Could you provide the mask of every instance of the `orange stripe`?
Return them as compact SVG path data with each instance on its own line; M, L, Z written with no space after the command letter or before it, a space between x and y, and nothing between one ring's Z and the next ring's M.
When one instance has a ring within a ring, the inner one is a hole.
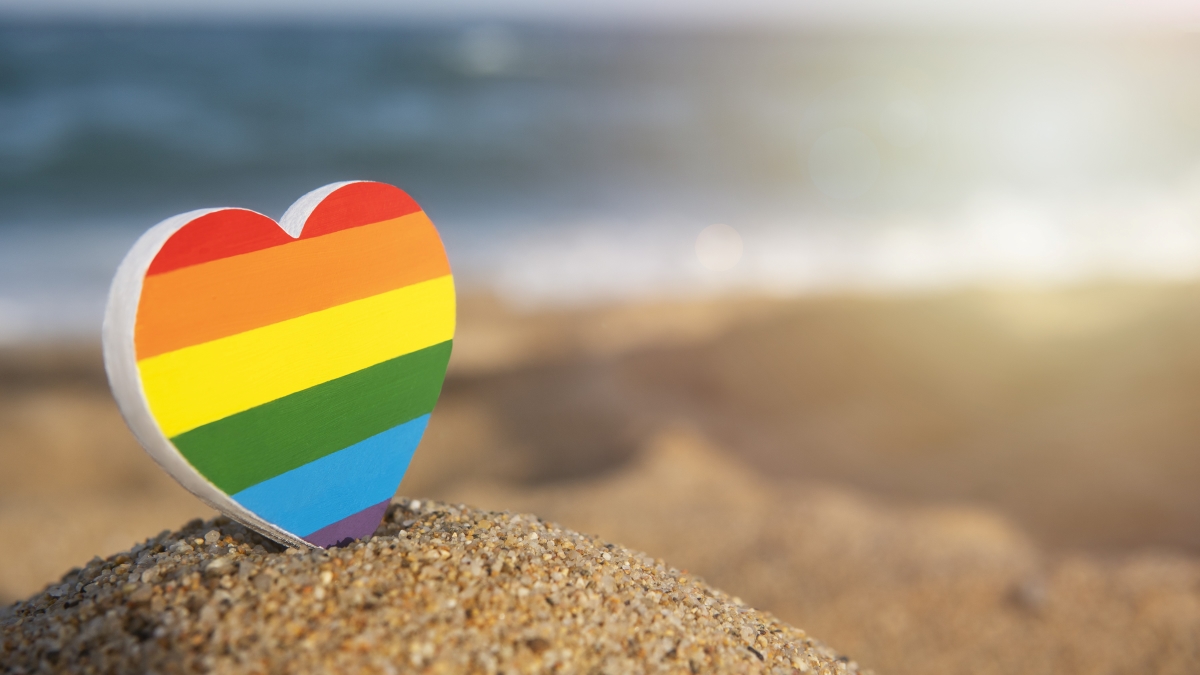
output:
M337 232L312 239L298 239L287 244L145 277L134 336L138 360L247 331L449 274L449 264L436 229L422 211L391 220Z

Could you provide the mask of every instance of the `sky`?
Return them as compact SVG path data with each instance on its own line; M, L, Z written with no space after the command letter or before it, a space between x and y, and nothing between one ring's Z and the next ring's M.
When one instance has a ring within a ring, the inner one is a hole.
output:
M1164 28L1200 32L1200 3L1195 0L913 0L661 0L607 0L603 2L572 0L440 0L436 2L403 0L241 0L0 0L0 16L38 18L265 20L282 19L321 19L470 20L475 19L688 25L777 24L915 27L968 27L973 26L1028 27Z

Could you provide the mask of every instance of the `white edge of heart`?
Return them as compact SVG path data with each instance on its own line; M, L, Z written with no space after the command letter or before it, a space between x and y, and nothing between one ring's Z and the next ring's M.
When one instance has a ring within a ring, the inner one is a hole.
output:
M337 190L348 185L365 181L354 180L334 183L312 190L295 201L278 221L281 228L293 238L299 237L309 217L318 205L331 194Z
M197 210L174 216L157 224L140 237L120 264L111 286L102 328L103 353L106 373L115 399L128 426L150 457L186 489L209 506L276 541L300 548L320 548L259 517L239 504L196 470L167 438L150 411L137 366L134 332L144 277L152 261L170 237L191 221L216 211L248 209L226 208L211 208ZM325 198L343 186L362 181L349 181L328 185L309 192L294 203L277 223L293 238L299 237L310 214Z

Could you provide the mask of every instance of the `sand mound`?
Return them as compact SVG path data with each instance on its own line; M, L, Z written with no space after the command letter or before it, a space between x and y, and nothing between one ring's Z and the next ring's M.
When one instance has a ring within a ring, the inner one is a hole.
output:
M483 511L437 503L406 502L393 506L375 538L333 551L285 550L228 520L194 521L177 533L163 533L128 551L69 572L60 583L0 614L2 661L11 673L40 670L106 672L404 672L749 672L854 673L857 665L776 619L650 557L528 516Z

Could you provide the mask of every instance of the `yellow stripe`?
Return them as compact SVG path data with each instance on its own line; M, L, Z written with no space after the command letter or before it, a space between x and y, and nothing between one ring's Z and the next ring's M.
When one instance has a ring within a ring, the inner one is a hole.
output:
M216 340L138 361L143 387L152 412L167 438L197 427L390 359L451 339L456 325L453 279L448 275Z

